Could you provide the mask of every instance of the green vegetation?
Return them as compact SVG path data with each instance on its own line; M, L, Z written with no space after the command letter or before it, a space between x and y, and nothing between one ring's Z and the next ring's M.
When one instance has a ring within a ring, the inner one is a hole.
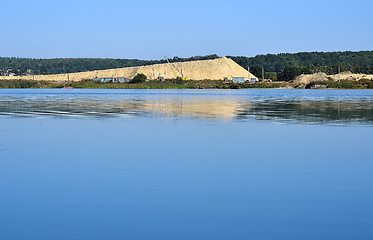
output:
M253 68L256 66L263 66L266 72L280 72L288 66L306 67L309 68L314 67L319 69L317 70L322 70L328 74L334 74L338 69L339 64L341 67L341 71L350 71L354 73L362 73L373 74L373 51L366 51L354 52L348 51L346 52L302 52L293 54L289 53L275 54L259 55L250 58L241 56L237 57L231 56L227 56L242 66L247 69L247 67Z
M174 82L178 84L181 84L185 83L185 80L181 77L178 76L178 78L177 76Z
M262 76L261 68L263 67L265 72L265 77L275 80L274 73L277 73L277 80L282 81L289 81L293 79L295 75L306 74L310 74L319 71L324 72L329 75L338 73L338 69L339 67L341 72L350 71L353 73L358 73L373 74L373 51L368 51L352 52L349 51L345 52L304 52L292 54L288 53L284 54L276 54L258 55L252 58L241 56L227 56L246 69L250 67L251 72L258 77ZM271 73L272 77L268 74Z
M130 83L143 83L145 82L147 77L146 76L145 74L141 73L137 74L136 74L132 80L131 79Z
M323 88L342 89L373 89L373 81L365 79L359 81L343 80L339 82L339 81L333 82L335 81L316 81L312 82L305 87L306 89Z
M242 89L265 88L289 88L298 87L293 84L286 82L267 82L245 83L234 83L230 81L218 80L203 80L199 81L176 79L161 81L153 81L145 82L143 75L139 77L141 81L128 83L111 83L95 82L89 79L74 82L60 83L43 81L21 80L0 80L0 88L60 88L67 87L93 89ZM322 88L345 89L373 89L373 81L369 79L363 79L359 81L350 81L344 80L340 82L329 81L313 82L304 87L308 89Z
M52 85L48 82L42 81L24 80L0 80L0 88L41 88L52 87Z
M253 84L247 83L234 83L221 80L204 80L198 81L177 79L161 81L152 81L146 82L142 81L143 77L141 76L141 81L129 83L109 83L95 82L89 79L76 82L60 83L23 80L0 80L0 88L54 88L71 87L76 88L99 89L229 89L252 88L272 88L287 87L289 84L275 83L257 83Z
M302 74L310 74L313 72L303 67L290 66L286 66L281 72L277 74L277 80L280 81L288 81L292 80L296 77Z

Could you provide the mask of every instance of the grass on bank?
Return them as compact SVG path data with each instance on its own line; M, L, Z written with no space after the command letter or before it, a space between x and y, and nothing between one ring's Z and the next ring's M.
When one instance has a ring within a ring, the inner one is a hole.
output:
M321 88L328 89L373 89L373 81L367 79L363 79L359 81L346 80L336 81L337 82L331 81L318 81L312 82L305 86L306 89L323 89Z
M48 88L52 87L50 82L44 81L25 80L0 80L0 88Z
M85 80L72 82L60 83L44 81L22 80L0 80L0 88L60 88L67 87L93 89L230 89L253 88L277 88L282 87L282 83L256 83L252 84L248 83L235 83L219 80L202 80L198 81L188 80L187 81L181 80L176 80L154 81L134 83L109 83L95 82L91 80Z
M286 82L279 82L235 83L219 80L202 80L198 81L188 80L187 81L181 80L150 81L149 82L133 83L107 83L95 82L91 80L86 80L71 82L61 83L45 81L21 80L0 80L0 88L60 88L67 87L93 89L233 89L274 88L291 88L296 86ZM356 81L343 80L339 82L328 81L312 82L304 87L307 89L373 89L373 81L364 79L366 80Z

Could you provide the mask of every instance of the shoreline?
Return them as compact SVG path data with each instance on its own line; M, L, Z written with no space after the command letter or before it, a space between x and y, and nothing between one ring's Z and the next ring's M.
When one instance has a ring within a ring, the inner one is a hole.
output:
M363 83L356 81L347 80L339 82L333 82L329 81L321 82L313 82L307 85L301 85L290 82L269 82L247 83L236 83L220 80L200 80L196 81L192 80L183 81L179 80L152 81L140 83L108 83L94 82L91 80L76 81L68 82L28 80L0 80L0 89L18 89L22 88L27 89L27 88L42 89L62 89L66 88L85 89L330 89L373 89L373 82Z

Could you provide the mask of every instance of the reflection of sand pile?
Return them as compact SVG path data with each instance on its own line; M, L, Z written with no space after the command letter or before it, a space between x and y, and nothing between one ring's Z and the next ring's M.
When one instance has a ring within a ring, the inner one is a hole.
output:
M148 79L153 79L159 76L163 77L166 79L174 79L178 76L181 76L180 72L189 79L196 80L202 80L206 79L215 80L232 79L232 77L248 77L249 72L229 58L224 57L219 59L194 61L178 63L164 64L160 64L145 66L121 68L116 69L100 70L66 74L42 75L35 75L34 80L57 81L66 81L69 76L69 80L78 81L84 79L92 79L95 77L124 77L131 79L138 73L142 73L146 75ZM29 80L33 79L33 76L18 76L8 77L2 76L0 79L25 79ZM252 74L251 77L255 77Z
M354 124L358 123L373 125L373 104L371 98L349 94L345 96L339 95L334 97L318 95L307 96L302 95L281 96L277 98L264 95L260 97L255 95L237 98L232 96L224 97L193 96L177 95L149 98L134 95L130 97L110 96L88 96L83 98L67 96L43 96L44 94L26 95L21 98L15 98L11 95L4 95L0 103L0 116L57 116L99 118L124 117L134 116L138 117L143 116L147 117L154 116L169 119L181 119L186 118L225 121L236 119L240 121L254 119L282 122L329 123L334 124L345 123Z
M144 108L148 110L153 113L160 113L166 116L185 116L185 115L197 117L209 118L213 119L230 120L236 116L237 102L233 101L212 101L200 100L202 101L194 100L189 100L185 101L180 101L168 102L170 101L162 102L157 101L151 102L145 102Z
M294 81L294 83L299 84L309 84L310 82L317 81L325 81L329 79L330 80L338 81L339 79L339 74L331 75L327 75L324 73L316 73L312 74L303 74L297 77ZM354 80L358 81L362 79L367 79L371 80L373 79L373 75L361 74L354 74L350 72L344 72L340 74L340 79L343 80Z

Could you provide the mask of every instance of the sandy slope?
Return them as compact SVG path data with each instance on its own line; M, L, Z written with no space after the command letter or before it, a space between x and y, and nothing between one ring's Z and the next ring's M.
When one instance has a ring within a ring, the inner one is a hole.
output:
M124 77L131 79L138 73L142 73L146 75L148 79L153 79L161 76L167 79L172 79L182 75L178 72L182 69L183 75L189 79L196 80L200 80L209 79L213 80L232 79L232 77L249 77L249 72L229 58L224 57L219 59L209 60L192 61L188 62L167 64L159 64L147 66L132 67L113 69L64 74L44 75L35 75L34 80L57 81L68 81L68 77L70 81L78 81L84 79L92 79L95 77ZM25 79L29 80L33 79L33 76L16 76L10 77L4 76L0 76L0 79ZM250 77L256 77L251 74ZM152 73L154 68L154 74Z

